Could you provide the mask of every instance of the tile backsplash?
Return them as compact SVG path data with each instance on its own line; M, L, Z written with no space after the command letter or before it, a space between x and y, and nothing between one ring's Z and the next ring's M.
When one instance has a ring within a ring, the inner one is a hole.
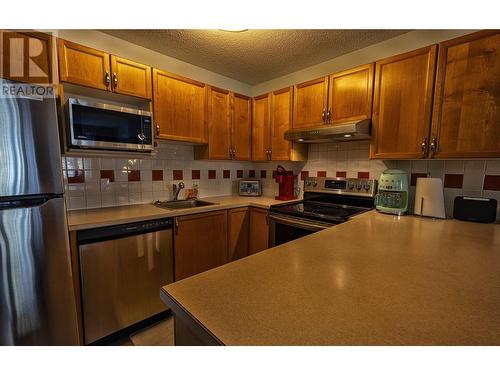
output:
M68 206L70 210L142 203L149 203L155 200L171 199L171 184L183 181L187 188L191 188L194 183L198 184L200 197L237 194L237 181L242 178L254 177L262 179L264 196L274 196L277 192L277 185L272 177L278 163L298 175L298 187L306 176L312 176L376 178L387 168L399 168L407 171L411 177L410 198L410 209L413 209L416 179L427 175L442 178L445 187L444 191L447 215L451 216L454 197L458 195L493 198L500 202L500 160L396 160L386 161L369 159L369 141L340 143L316 144L309 145L309 153L307 162L270 162L259 163L230 161L211 161L193 160L193 146L160 142L156 157L152 159L132 159L63 157L63 169Z

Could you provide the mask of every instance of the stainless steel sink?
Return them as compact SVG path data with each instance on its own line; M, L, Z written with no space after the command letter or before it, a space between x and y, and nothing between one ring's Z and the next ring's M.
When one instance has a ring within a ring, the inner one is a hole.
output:
M154 202L154 205L164 208L169 209L183 209L214 205L218 203L214 203L200 200L196 199L186 199L188 200L166 201L158 201Z

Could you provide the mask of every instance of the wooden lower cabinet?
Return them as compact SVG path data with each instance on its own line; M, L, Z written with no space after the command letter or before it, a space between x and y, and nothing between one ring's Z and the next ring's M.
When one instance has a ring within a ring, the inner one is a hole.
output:
M251 207L249 211L250 211L250 225L249 248L249 255L257 253L266 249L269 247L269 239L268 210L264 209Z
M248 256L249 246L249 234L250 216L248 207L232 209L228 210L228 262L233 261Z
M225 264L228 258L227 210L221 210L206 213L182 216L174 219L174 238L175 260L175 280L177 281L219 266Z

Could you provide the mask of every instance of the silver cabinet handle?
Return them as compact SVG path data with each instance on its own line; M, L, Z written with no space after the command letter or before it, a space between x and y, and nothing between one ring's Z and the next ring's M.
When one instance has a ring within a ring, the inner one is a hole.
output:
M228 158L231 159L232 159L232 150L230 147L228 150Z
M269 151L269 161L273 160L272 159L272 148L270 148Z
M326 116L326 122L329 123L330 123L331 111L331 109L328 109Z
M110 83L111 80L109 71L106 71L105 74L104 82L105 82L106 87L108 87Z
M113 73L113 86L116 88L118 86L118 82L117 73Z
M175 235L177 235L179 230L179 223L177 218L174 218L174 231Z
M322 114L322 118L324 124L326 121L326 108L324 108Z
M160 127L157 123L155 126L156 130L156 135L159 136L160 134Z
M427 138L423 138L421 145L422 156L423 155L425 157L427 153L427 147L428 149L427 142Z
M432 154L433 155L438 152L438 146L439 148L438 139L435 137L434 137L431 142L430 147Z

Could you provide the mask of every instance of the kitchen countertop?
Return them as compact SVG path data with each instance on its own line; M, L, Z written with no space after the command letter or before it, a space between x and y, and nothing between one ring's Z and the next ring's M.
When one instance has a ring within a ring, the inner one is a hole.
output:
M272 204L285 203L270 197L255 197L233 196L220 196L214 197L199 198L201 200L216 203L214 205L174 210L157 207L152 204L143 204L102 208L71 211L68 212L68 225L70 231L95 228L105 226L162 218L187 215L219 210L249 206L268 209Z
M407 216L398 217L370 211L347 222L163 287L162 299L174 309L184 312L217 342L228 345L500 345L500 225L474 223Z

